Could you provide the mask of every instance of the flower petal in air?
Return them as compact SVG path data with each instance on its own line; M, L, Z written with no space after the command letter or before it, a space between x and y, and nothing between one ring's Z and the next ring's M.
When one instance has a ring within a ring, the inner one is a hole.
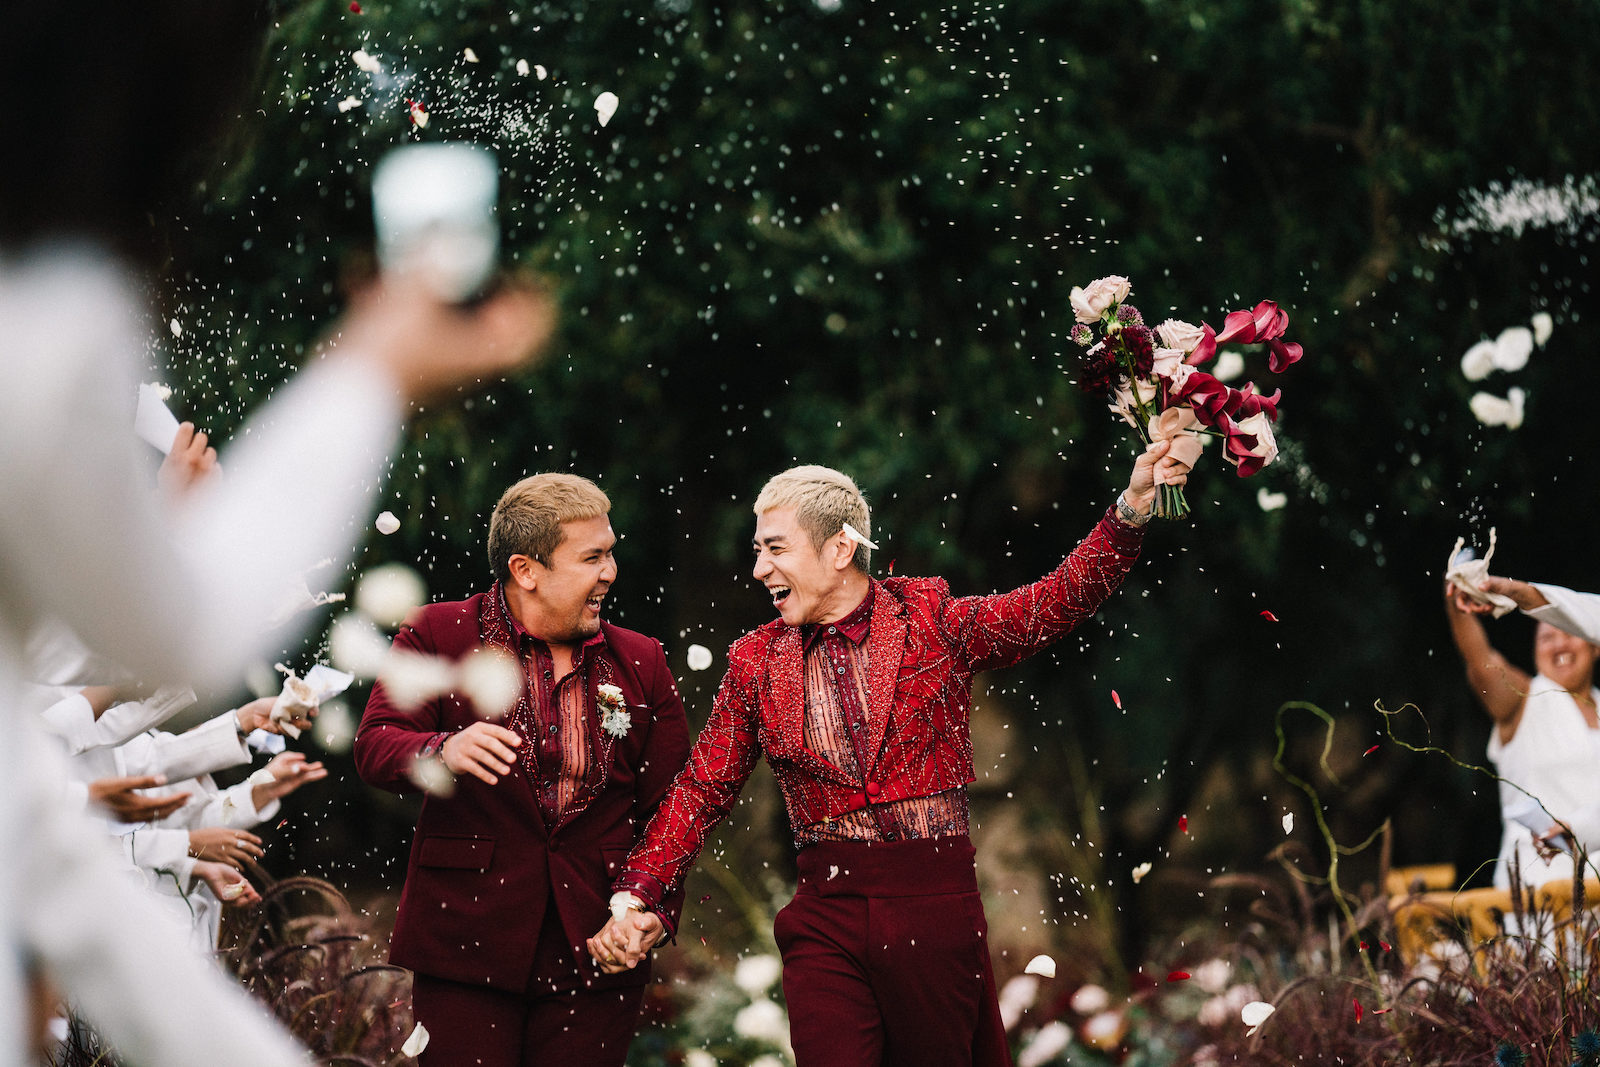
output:
M414 1058L420 1055L428 1045L429 1033L421 1023L417 1023L413 1030L404 1043L401 1050L403 1055Z
M1148 861L1141 863L1134 868L1131 873L1132 880L1135 884L1139 884L1152 870L1152 864Z
M1485 379L1495 368L1496 343L1491 340L1482 340L1472 346L1463 354L1460 365L1463 376L1469 381L1475 382Z
M375 527L379 533L386 535L394 534L400 527L399 519L391 512L385 511L379 514L375 521Z
M712 665L713 659L711 651L705 646L698 644L692 644L688 647L686 656L687 664L691 670L698 671L706 670Z
M1283 814L1282 821L1283 830L1286 835L1292 834L1294 826L1294 814L1291 812Z
M1024 973L1036 975L1047 978L1055 978L1057 971L1057 964L1051 956L1044 954L1039 954L1032 958L1026 966Z
M1527 364L1535 343L1534 333L1528 327L1516 326L1505 330L1495 339L1493 361L1496 368L1503 371L1517 371L1523 369Z
M1249 1028L1245 1036L1252 1036L1276 1009L1272 1004L1261 1001L1253 1001L1243 1006L1241 1010L1241 1020Z
M1553 318L1548 312L1539 312L1532 316L1530 323L1535 343L1538 347L1543 348L1553 332Z
M596 112L598 121L603 128L607 125L615 113L619 105L619 98L613 93L608 91L600 93L596 98L593 105Z

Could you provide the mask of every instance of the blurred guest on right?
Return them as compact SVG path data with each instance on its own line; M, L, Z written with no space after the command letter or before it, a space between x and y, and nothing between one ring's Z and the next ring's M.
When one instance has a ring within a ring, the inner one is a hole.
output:
M1600 842L1593 831L1600 828L1600 692L1593 687L1599 647L1540 618L1535 632L1533 658L1536 673L1531 676L1492 646L1480 615L1494 611L1451 585L1446 586L1447 613L1452 635L1466 667L1468 680L1494 724L1487 754L1498 770L1503 829L1493 884L1509 888L1515 866L1519 882L1530 886L1573 877L1572 840L1590 851Z

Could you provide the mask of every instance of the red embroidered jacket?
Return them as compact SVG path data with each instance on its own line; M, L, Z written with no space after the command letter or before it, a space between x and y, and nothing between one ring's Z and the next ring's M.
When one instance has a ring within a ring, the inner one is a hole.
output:
M1127 576L1142 544L1143 530L1120 522L1110 511L1057 569L1038 581L1004 594L954 598L943 578L891 578L874 583L875 599L867 642L868 739L862 780L852 780L805 746L801 631L776 620L739 638L729 649L729 667L684 769L675 780L614 885L654 904L665 892L676 889L713 828L727 814L763 753L781 786L792 827L805 827L866 805L928 795L968 785L975 777L969 725L972 677L978 672L1013 665L1057 640L1093 613Z

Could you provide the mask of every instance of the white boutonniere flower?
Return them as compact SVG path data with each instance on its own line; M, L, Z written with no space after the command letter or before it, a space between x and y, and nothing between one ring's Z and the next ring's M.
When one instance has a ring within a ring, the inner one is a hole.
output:
M627 735L632 725L631 714L626 705L622 690L614 684L602 684L597 687L597 703L601 713L601 728L612 737L621 739Z

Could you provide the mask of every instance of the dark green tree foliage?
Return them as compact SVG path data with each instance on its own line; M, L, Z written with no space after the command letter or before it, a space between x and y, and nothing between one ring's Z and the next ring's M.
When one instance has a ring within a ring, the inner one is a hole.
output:
M482 530L497 493L520 474L559 467L598 477L613 495L623 544L617 619L665 637L676 667L690 639L717 650L770 613L746 581L749 502L764 478L795 460L850 470L875 504L878 573L943 573L967 593L1008 587L1039 575L1083 534L1123 482L1133 451L1126 429L1072 387L1069 288L1109 273L1128 274L1147 319L1209 319L1267 297L1283 303L1308 357L1284 377L1283 459L1254 481L1238 481L1212 449L1193 483L1194 522L1157 529L1127 591L1057 652L995 681L1020 730L1007 757L1027 767L1017 796L1059 821L1064 751L1087 752L1111 839L1098 842L1115 874L1169 846L1207 771L1231 766L1239 788L1211 864L1252 865L1277 823L1258 770L1277 704L1291 698L1349 710L1353 750L1376 741L1372 701L1421 703L1439 743L1476 758L1486 732L1439 619L1442 562L1455 536L1499 530L1506 569L1586 587L1600 585L1584 557L1595 518L1584 366L1595 347L1590 279L1597 210L1582 205L1558 225L1459 230L1472 191L1520 177L1552 186L1599 171L1600 90L1589 49L1600 36L1600 7L1575 0L1481 4L1238 0L920 5L809 2L604 4L318 3L283 10L258 107L240 116L238 144L202 192L170 290L181 396L204 421L226 432L303 358L340 303L342 279L369 241L368 172L383 150L409 140L474 139L500 153L507 253L560 290L564 329L545 364L471 401L441 405L415 422L385 494L404 530L369 547L366 560L422 561L435 596L460 596L483 583ZM1493 852L1493 790L1434 763L1381 754L1369 761L1350 835L1395 811L1401 862ZM1462 351L1544 309L1556 332L1525 370L1472 385L1458 371ZM1467 398L1517 384L1528 392L1522 430L1479 426ZM704 716L716 672L683 678L693 720ZM1254 499L1260 486L1289 494L1288 507L1265 514ZM590 105L605 90L622 102L604 129ZM376 77L351 62L359 47L382 62ZM427 129L411 127L407 99L430 110ZM1268 391L1278 385L1255 354L1249 369ZM1522 656L1526 631L1496 631Z

